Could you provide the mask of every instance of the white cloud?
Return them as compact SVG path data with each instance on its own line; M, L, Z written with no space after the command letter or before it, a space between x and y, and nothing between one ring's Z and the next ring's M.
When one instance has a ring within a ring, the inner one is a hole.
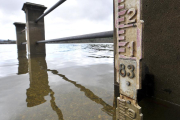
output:
M45 33L46 39L51 39L63 37L68 36L83 34L92 33L111 30L113 29L113 5L112 0L67 0L67 1L53 11L45 17ZM27 1L21 0L5 0L0 0L0 39L16 39L14 22L25 22L25 15L24 11L21 10L24 3L26 2L30 2L45 5L47 8L48 6L47 10L55 4L59 0L31 0Z

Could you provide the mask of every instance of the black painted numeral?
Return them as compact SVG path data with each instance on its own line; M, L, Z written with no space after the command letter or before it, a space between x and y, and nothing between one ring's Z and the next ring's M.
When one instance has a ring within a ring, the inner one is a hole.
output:
M127 74L130 79L131 77L131 79L135 77L134 70L135 69L133 65L128 65L128 69L131 71L131 75L130 73L128 74Z
M127 67L131 72L132 73L127 73L127 76L131 79L133 79L135 76L135 72L134 74L135 67L132 65L128 65L128 67ZM126 69L125 71L126 66L124 64L120 64L120 68L119 73L122 77L126 77Z
M119 74L123 77L127 76L126 75L125 65L124 64L120 64L120 67Z

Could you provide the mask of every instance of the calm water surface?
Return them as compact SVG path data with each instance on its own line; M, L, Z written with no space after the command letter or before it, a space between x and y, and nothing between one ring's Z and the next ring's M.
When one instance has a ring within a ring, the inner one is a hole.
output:
M22 56L18 57L16 45L0 45L0 120L70 120L110 120L115 119L115 114L113 104L114 99L113 70L113 44L50 44L46 45L46 56L32 56L34 57Z

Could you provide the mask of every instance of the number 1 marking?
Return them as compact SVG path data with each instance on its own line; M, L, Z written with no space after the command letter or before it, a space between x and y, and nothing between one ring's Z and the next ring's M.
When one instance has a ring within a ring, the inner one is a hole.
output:
M133 41L129 43L128 47L130 50L130 57L133 57L134 55L134 41Z

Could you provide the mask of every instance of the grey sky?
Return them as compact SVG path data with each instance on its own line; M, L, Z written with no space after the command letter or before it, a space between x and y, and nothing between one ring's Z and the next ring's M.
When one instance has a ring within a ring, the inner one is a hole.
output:
M67 0L67 1L53 11L45 17L45 35L46 39L51 39L63 37L68 36L84 34L98 32L112 30L113 28L113 0ZM57 0L27 0L29 1L23 0L0 0L0 39L6 39L4 40L11 39L16 40L15 27L13 24L15 22L25 22L25 15L24 11L21 10L24 3L26 2L30 2L45 5L47 8L48 6L47 10L56 3L59 1Z

